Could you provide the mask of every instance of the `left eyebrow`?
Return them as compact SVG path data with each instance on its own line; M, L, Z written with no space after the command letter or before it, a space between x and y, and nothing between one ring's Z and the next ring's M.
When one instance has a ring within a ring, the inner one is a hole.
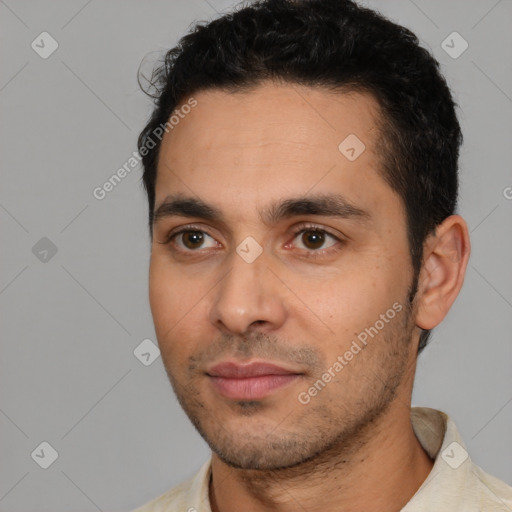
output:
M371 215L366 211L354 205L341 195L337 194L315 194L309 196L290 198L270 205L263 213L261 217L264 222L270 225L275 224L281 220L295 216L306 215L314 215L347 219L353 219L364 222L371 221Z
M362 222L367 222L371 220L371 215L366 211L354 205L341 195L337 194L312 194L314 195L303 196L276 201L268 206L260 215L261 220L268 225L274 225L284 219L304 215L313 215L356 220ZM169 196L155 209L152 220L153 224L166 217L178 216L189 217L196 217L211 221L218 221L225 222L225 217L220 209L197 198L179 195L177 196Z

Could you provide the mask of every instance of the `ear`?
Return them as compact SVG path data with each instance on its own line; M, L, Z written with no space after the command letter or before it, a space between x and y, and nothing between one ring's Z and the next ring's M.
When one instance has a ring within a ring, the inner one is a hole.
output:
M424 245L423 263L420 273L417 299L418 305L416 320L416 326L426 330L434 328L443 320L456 298L462 286L470 253L470 243L467 225L463 218L458 215L452 215L444 220L436 229L435 234L428 237Z

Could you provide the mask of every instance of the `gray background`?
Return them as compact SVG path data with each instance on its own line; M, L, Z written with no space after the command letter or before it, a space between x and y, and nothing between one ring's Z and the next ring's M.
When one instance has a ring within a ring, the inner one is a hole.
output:
M129 159L152 106L136 85L136 70L145 55L172 47L195 20L208 20L236 3L228 0L88 1L80 0L28 1L0 0L0 78L2 175L0 192L1 252L0 297L2 329L0 371L0 512L124 511L144 503L194 473L209 454L206 446L195 432L173 397L160 357L147 367L132 353L143 339L155 339L147 298L149 239L146 229L147 206L137 167L100 202L91 193ZM473 251L463 291L444 324L435 331L430 346L419 359L413 404L444 409L455 419L475 463L512 485L512 313L512 225L511 175L512 75L510 66L512 51L511 0L392 0L365 2L415 31L438 58L461 107L460 118L466 138L461 159L461 211L470 225ZM42 59L30 45L45 30L60 44L50 58ZM60 454L48 469L42 469L30 455L45 440ZM455 60L440 45L455 30L469 43L469 48ZM48 246L45 236L57 247L57 254L43 252Z

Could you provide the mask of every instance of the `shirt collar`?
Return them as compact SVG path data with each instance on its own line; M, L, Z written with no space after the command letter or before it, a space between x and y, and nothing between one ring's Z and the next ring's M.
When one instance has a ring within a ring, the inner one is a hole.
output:
M429 475L401 512L445 512L479 512L484 510L511 512L512 504L508 497L511 490L507 485L483 471L472 462L455 424L445 412L423 407L412 407L411 412L411 422L415 435L426 452L434 461L434 465ZM211 477L211 457L201 468L192 481L187 494L186 503L191 505L186 512L211 512L209 500L209 485Z

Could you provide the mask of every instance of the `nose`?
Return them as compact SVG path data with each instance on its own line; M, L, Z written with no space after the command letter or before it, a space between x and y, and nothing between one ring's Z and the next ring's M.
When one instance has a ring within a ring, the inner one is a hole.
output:
M283 296L282 284L268 268L264 253L251 263L244 261L237 253L233 253L230 259L230 267L214 291L213 300L210 311L210 320L214 326L223 332L240 335L249 331L257 329L269 332L278 329L285 321L287 313Z

